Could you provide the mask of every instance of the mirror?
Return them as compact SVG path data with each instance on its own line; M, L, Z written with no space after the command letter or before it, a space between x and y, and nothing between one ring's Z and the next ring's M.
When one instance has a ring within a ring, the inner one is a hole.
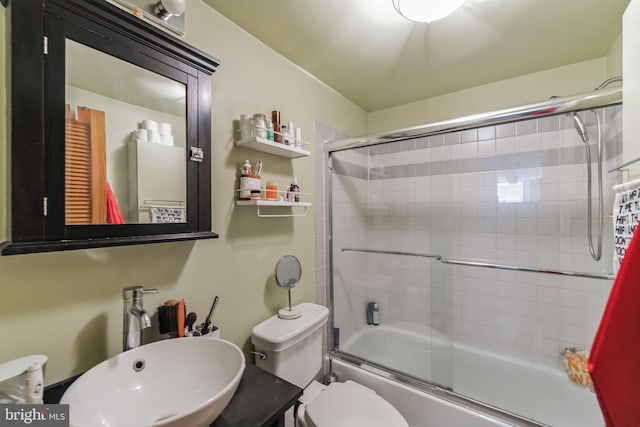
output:
M150 223L175 223L186 222L186 86L180 83L66 38L65 106L65 221L66 225Z
M11 241L1 244L3 255L214 238L219 236L211 230L211 77L220 63L216 59L107 1L101 0L40 0L14 2L7 11L11 50L9 104L11 135L10 160L11 166L10 195Z
M284 308L279 311L278 316L283 319L295 319L301 317L301 312L293 309L291 302L291 290L299 283L302 272L301 264L297 257L291 255L287 255L280 258L276 266L275 274L276 282L280 287L287 289L288 293L288 308Z

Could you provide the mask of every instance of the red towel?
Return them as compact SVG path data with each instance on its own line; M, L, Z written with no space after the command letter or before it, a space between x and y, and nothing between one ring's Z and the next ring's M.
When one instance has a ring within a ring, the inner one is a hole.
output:
M590 353L588 367L602 412L608 427L640 427L640 240L638 227L626 251L610 295Z
M109 183L107 181L106 185L107 211L107 222L110 224L124 224L124 220L122 216L119 208L118 203L112 190Z

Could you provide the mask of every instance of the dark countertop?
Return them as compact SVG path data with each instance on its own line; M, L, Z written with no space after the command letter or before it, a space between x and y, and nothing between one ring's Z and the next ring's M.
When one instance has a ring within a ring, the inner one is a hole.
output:
M210 427L270 427L279 424L285 411L295 404L296 400L302 395L302 389L251 364L247 364L237 390L230 402L219 417L212 423ZM44 394L45 403L58 403L65 391L77 377L74 377L46 388Z
M246 368L236 393L229 404L218 418L212 423L210 427L266 427L274 425L287 409L294 405L296 401L302 394L302 389L249 363Z

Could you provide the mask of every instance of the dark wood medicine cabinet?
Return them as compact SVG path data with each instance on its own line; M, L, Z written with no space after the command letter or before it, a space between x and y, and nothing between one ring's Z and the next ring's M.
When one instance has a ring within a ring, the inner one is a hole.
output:
M220 62L105 0L13 0L7 5L10 90L8 150L10 165L9 198L10 241L3 244L2 255L7 255L148 243L215 238L217 234L211 231L211 77Z

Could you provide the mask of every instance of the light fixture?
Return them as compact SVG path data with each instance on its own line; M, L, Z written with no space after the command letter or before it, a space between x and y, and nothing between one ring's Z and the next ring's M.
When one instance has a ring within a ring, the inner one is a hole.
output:
M399 14L405 18L412 21L417 22L429 23L443 18L449 15L464 5L469 0L392 0L394 7Z
M178 16L182 15L185 11L185 0L159 0L154 7L154 12L158 18L166 21L173 16Z

